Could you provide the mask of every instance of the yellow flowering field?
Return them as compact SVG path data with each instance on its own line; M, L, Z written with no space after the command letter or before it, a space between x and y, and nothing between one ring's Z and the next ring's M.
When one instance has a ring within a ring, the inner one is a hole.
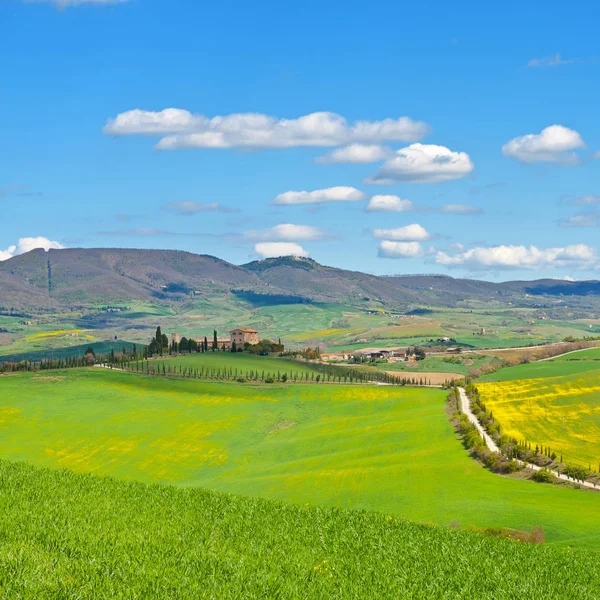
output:
M529 442L534 446L540 444L547 446L563 457L563 461L591 465L596 470L600 465L600 370L554 377L523 379L508 381L477 383L483 401L501 425L503 433Z

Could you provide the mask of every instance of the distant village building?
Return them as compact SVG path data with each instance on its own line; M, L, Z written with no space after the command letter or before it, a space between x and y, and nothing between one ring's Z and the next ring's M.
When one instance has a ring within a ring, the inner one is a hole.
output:
M486 335L486 329L482 327L481 330L481 335L484 336Z
M230 349L232 343L230 338L217 338L217 347L219 350L224 348L226 349Z
M239 328L231 331L230 334L230 344L235 343L238 348L241 347L243 348L246 343L253 345L258 344L260 340L259 341L258 331L252 329L246 328Z

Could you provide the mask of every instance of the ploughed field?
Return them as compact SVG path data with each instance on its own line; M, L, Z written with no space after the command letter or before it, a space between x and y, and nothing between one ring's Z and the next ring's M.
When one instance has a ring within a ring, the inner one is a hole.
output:
M456 438L444 412L445 393L439 390L369 385L269 384L211 383L203 380L148 376L96 368L0 376L0 445L2 458L47 467L113 476L119 479L209 488L214 490L289 501L293 503L369 509L416 521L479 527L502 526L530 532L534 526L543 526L548 542L583 547L597 547L600 537L597 515L600 509L600 494L560 488L499 477L487 471L472 460Z
M179 598L237 598L472 598L485 599L542 598L597 599L600 577L598 552L515 542L447 528L409 523L388 514L288 504L197 489L144 484L43 469L0 460L0 597L38 600L42 598Z
M597 471L600 467L600 348L573 353L550 361L504 369L484 378L477 384L486 407L493 412L494 418L501 424L503 434L530 442L533 447L539 445L548 446L558 455L563 457L563 462L588 466Z

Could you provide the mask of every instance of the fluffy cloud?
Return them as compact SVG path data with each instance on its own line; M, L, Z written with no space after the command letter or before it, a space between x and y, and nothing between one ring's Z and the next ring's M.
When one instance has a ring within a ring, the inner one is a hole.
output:
M365 194L357 189L349 186L339 186L312 191L313 192L301 191L290 191L280 194L270 202L274 205L295 205L318 204L332 202L346 202L359 201L365 199Z
M310 254L305 250L299 244L290 242L264 242L262 243L257 243L254 247L254 251L263 258L271 258L285 256L297 256L306 257Z
M172 202L165 205L166 209L177 213L181 215L193 215L202 212L238 213L240 210L224 206L216 202L210 203L200 203L192 201L181 201L179 202Z
M430 235L425 228L418 224L413 224L393 229L373 229L373 235L378 238L382 239L404 241L422 241L430 239Z
M269 229L260 231L249 231L244 233L244 237L249 240L262 241L316 241L332 239L332 234L321 228L311 226L288 224L279 224Z
M386 161L375 175L367 179L366 183L385 184L392 184L397 182L420 183L434 183L463 178L471 172L474 167L468 154L461 152L455 152L443 146L416 143L396 151L396 155Z
M506 156L526 164L538 162L553 162L562 164L566 166L580 163L578 155L572 152L573 150L585 148L585 143L579 133L561 125L551 125L538 134L530 134L514 138L502 147L502 153Z
M529 61L528 64L529 67L537 68L546 67L554 67L569 64L576 62L572 59L562 59L560 53L557 52L555 55L546 57L538 58L534 58Z
M16 245L11 245L5 251L0 250L0 261L8 260L14 256L28 252L34 249L43 248L46 252L50 249L62 249L65 247L56 241L52 241L44 237L29 237L27 238L21 238Z
M375 144L362 144L356 143L335 150L317 159L317 162L325 164L342 163L371 163L385 160L393 155L393 151L387 147Z
M374 195L370 200L365 210L369 212L399 212L410 211L415 208L412 202L394 195Z
M503 245L492 247L478 247L452 255L441 251L437 253L435 260L437 264L450 267L461 266L474 270L507 269L541 269L558 267L562 268L567 267L577 269L594 267L597 263L597 257L595 249L584 244L578 244L569 246L556 248L540 249L534 246L513 246Z
M155 147L162 150L172 150L184 148L249 148L254 149L308 146L320 147L337 146L354 143L373 143L389 141L415 141L424 137L431 129L426 123L405 117L375 121L358 121L351 124L343 116L330 112L316 112L294 119L279 118L258 113L241 113L209 118L200 114L194 114L182 109L171 108L158 112L137 109L121 113L116 117L108 120L104 128L104 133L112 135L164 135Z
M463 204L448 204L441 207L440 212L445 213L449 213L463 215L469 215L480 214L483 212L481 208L471 206Z
M382 258L417 258L421 257L425 254L421 245L419 242L402 242L385 240L380 243L378 256Z

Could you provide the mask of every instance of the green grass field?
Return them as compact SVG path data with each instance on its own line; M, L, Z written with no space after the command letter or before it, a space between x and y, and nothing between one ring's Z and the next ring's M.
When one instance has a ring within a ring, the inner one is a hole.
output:
M284 504L260 499L220 494L198 489L178 489L171 486L149 485L43 469L0 461L0 596L4 598L43 599L158 598L162 600L212 598L222 600L246 598L373 598L384 599L446 598L509 599L520 598L595 599L600 588L597 552L519 543L454 529L412 524L385 514Z
M153 359L150 363L157 367L162 364L191 369L199 369L203 367L207 369L228 368L238 369L240 373L248 371L270 372L277 374L278 371L282 373L299 373L312 372L317 369L319 365L304 364L299 361L272 356L264 356L252 355L246 352L242 353L236 353L219 351L214 353L210 351L206 353L185 354L178 356Z
M600 541L600 528L597 521L600 495L499 477L479 467L462 448L444 414L445 395L442 391L375 386L259 385L212 383L196 380L160 378L90 368L81 370L0 376L0 448L5 459L28 461L34 465L114 476L123 479L207 487L212 489L293 502L375 510L413 520L447 525L454 521L464 526L504 526L522 530L543 525L549 542L594 548Z
M429 356L424 361L412 362L382 363L376 365L383 370L390 371L399 371L411 373L424 373L428 372L455 373L466 375L472 370L483 366L491 362L493 358L489 356L472 354L474 355L466 354L463 356L455 355L444 357L435 355Z

